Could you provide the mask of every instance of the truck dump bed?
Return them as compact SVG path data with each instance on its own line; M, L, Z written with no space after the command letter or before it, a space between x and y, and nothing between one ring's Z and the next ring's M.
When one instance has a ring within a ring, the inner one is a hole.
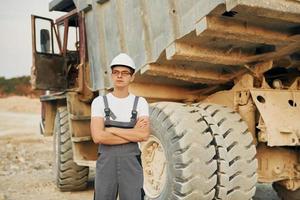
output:
M88 50L92 79L93 90L102 89L111 85L109 78L109 64L112 58L120 52L126 52L134 59L139 70L135 81L139 83L146 83L177 86L195 89L207 88L205 95L232 86L232 82L235 78L248 71L256 72L268 68L282 67L287 68L299 67L300 53L300 0L267 0L263 1L257 0L183 0L131 0L126 1L118 0L95 1L73 0L78 11L85 10ZM63 10L63 3L69 6L71 1L60 1L56 0L50 3L50 9ZM257 67L260 63L263 67Z

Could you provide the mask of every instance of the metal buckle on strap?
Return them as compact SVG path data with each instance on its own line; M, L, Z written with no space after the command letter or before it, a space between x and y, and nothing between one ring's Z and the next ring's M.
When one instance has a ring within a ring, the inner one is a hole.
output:
M109 108L105 108L104 110L106 118L107 117L109 117L111 112Z
M136 120L137 116L137 111L133 110L132 113L132 114L131 120L133 120L131 121Z

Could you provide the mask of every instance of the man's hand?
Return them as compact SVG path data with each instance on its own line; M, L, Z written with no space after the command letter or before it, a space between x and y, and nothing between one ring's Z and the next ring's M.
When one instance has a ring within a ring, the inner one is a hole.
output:
M138 120L134 128L144 128L148 126L149 124L149 120L145 119L146 118L142 118Z

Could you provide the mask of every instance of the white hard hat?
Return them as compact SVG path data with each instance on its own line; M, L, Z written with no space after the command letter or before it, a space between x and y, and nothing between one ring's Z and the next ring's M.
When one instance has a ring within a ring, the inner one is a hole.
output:
M110 67L112 67L118 65L122 66L126 66L134 70L136 69L135 64L131 57L124 53L121 53L115 57L112 61L110 65Z

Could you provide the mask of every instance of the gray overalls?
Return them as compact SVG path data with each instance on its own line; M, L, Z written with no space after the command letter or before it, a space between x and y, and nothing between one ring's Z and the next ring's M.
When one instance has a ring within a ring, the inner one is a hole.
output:
M131 143L116 145L105 145L103 144L99 145L98 152L99 156L96 165L95 190L95 200L114 200L117 198L118 192L120 200L139 200L144 199L143 182L143 172L141 164L140 151L137 142L131 142ZM115 116L108 106L107 97L103 95L105 118L105 127L134 128L137 120L137 112L136 110L139 97L136 96L134 102L131 119L129 123L114 121L116 118ZM109 120L111 116L113 120Z

